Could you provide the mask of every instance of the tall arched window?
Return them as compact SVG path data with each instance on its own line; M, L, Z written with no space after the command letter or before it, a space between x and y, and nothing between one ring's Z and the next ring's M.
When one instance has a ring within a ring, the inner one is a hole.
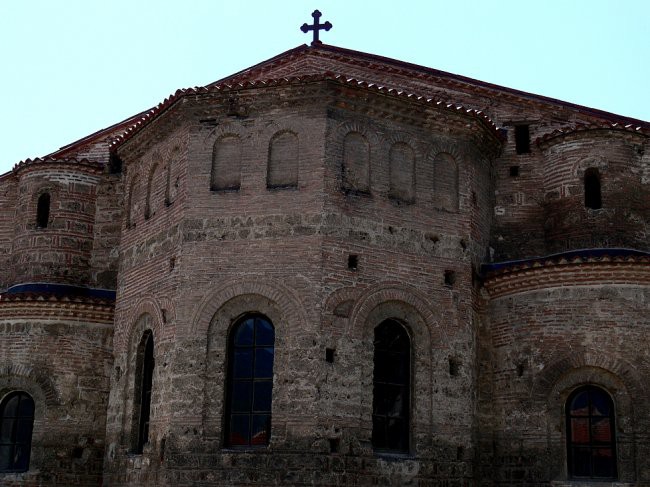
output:
M274 352L274 327L268 319L261 315L248 315L237 322L230 332L228 350L228 375L226 401L225 444L231 447L251 447L268 445L271 432L272 396Z
M39 228L45 228L48 226L50 211L50 193L44 193L39 196L37 203L36 226Z
M584 178L584 187L585 207L593 209L598 209L602 208L600 175L597 168L590 168L585 171Z
M388 452L405 453L409 452L410 410L410 360L411 350L410 339L407 332L401 324L394 320L389 319L383 322L375 328L374 335L373 411L372 443L375 450Z
M16 391L7 395L0 404L0 472L24 472L29 469L29 465L35 405L30 395L22 391Z
M149 435L150 415L152 391L152 382L155 362L154 361L154 339L151 330L146 330L143 335L138 348L136 364L134 414L133 449L134 453L142 453L144 446L149 440Z
M570 395L566 405L568 470L571 478L608 479L615 479L617 476L615 438L615 416L614 407L611 397L603 390L595 386L590 385L579 388Z

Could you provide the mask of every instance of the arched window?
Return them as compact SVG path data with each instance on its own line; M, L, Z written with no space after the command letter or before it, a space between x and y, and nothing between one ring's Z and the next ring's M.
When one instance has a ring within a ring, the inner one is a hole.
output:
M48 224L50 212L50 193L44 193L39 196L37 204L36 226L39 228L47 228Z
M29 466L35 405L31 396L21 390L7 395L0 404L0 472L24 472L28 470Z
M271 419L274 349L274 327L268 319L261 315L248 315L241 319L232 329L229 336L228 355L228 375L226 401L225 444L231 447L251 447L268 445L271 432Z
M415 159L414 152L408 144L401 142L397 142L391 148L389 154L389 180L390 184L389 195L393 198L406 202L412 202L414 199L414 187Z
M134 415L134 430L132 434L133 442L133 449L134 453L142 453L144 446L149 440L150 413L152 392L152 383L154 367L154 339L151 330L146 330L143 335L138 348L136 364Z
M297 135L291 132L280 132L272 137L269 147L267 178L267 188L286 188L297 187L298 183L299 159L299 144Z
M402 325L395 321L390 319L383 322L375 328L374 335L373 411L372 443L375 450L388 452L405 453L409 452L410 410L410 338Z
M603 390L594 386L585 386L576 390L569 396L566 406L568 471L571 478L608 479L615 479L617 475L615 440L615 418L614 407L611 397Z
M364 192L370 192L370 147L368 142L364 136L357 132L350 132L345 136L343 144L343 189Z
M601 186L599 173L596 168L590 168L585 171L584 178L584 187L585 207L593 209L598 209L602 208L601 193Z
M235 135L226 135L217 140L213 149L211 176L211 190L215 191L224 190L239 190L241 182L241 171L242 151L240 138Z
M459 207L459 170L457 161L453 156L447 153L441 153L436 156L433 163L434 175L434 203L437 208L452 212L458 211Z

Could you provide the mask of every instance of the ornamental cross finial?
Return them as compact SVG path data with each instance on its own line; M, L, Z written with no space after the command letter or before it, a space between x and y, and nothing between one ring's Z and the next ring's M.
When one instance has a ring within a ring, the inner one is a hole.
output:
M322 43L319 39L319 31L322 30L328 31L332 28L332 24L328 21L323 24L319 24L319 20L322 14L319 10L315 10L312 14L314 21L314 25L309 25L305 23L301 26L301 30L305 33L311 30L313 31L313 40L311 45L316 45Z

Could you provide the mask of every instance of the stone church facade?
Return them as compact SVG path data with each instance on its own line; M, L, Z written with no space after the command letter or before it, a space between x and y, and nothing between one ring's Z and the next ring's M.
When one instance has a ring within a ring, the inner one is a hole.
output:
M296 48L205 87L178 91L160 105L67 146L45 158L21 162L0 181L0 485L400 485L443 486L490 485L650 485L650 123L381 57L317 43Z

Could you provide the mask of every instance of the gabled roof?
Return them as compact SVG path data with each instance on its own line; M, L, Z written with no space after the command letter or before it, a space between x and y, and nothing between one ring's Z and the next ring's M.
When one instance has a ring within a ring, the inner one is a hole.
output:
M458 100L448 99L444 100L417 89L406 88L400 84L399 78L413 80L423 85L446 87L450 90L473 92L477 95L511 97L517 101L566 108L603 122L628 126L633 130L650 130L650 122L640 120L502 86L443 71L385 57L320 43L312 46L302 45L205 86L179 90L154 108L139 113L120 122L65 146L49 156L56 157L68 155L77 149L105 138L111 141L111 146L116 147L171 106L182 96L243 87L262 86L286 82L298 82L317 76L334 78L385 91L393 94L398 93L455 107L487 118L480 107L465 107Z
M287 65L296 65L300 59L313 58L317 63L306 63L293 74L299 75L301 69L308 73L313 73L314 69L322 71L328 70L336 72L332 64L341 63L358 66L368 70L409 77L457 88L485 91L513 96L524 100L565 107L598 118L614 122L642 126L650 129L650 122L637 119L553 98L535 94L423 66L386 57L320 43L312 46L302 45L234 74L216 81L208 86L230 82L238 82L268 77L270 72L276 71Z

